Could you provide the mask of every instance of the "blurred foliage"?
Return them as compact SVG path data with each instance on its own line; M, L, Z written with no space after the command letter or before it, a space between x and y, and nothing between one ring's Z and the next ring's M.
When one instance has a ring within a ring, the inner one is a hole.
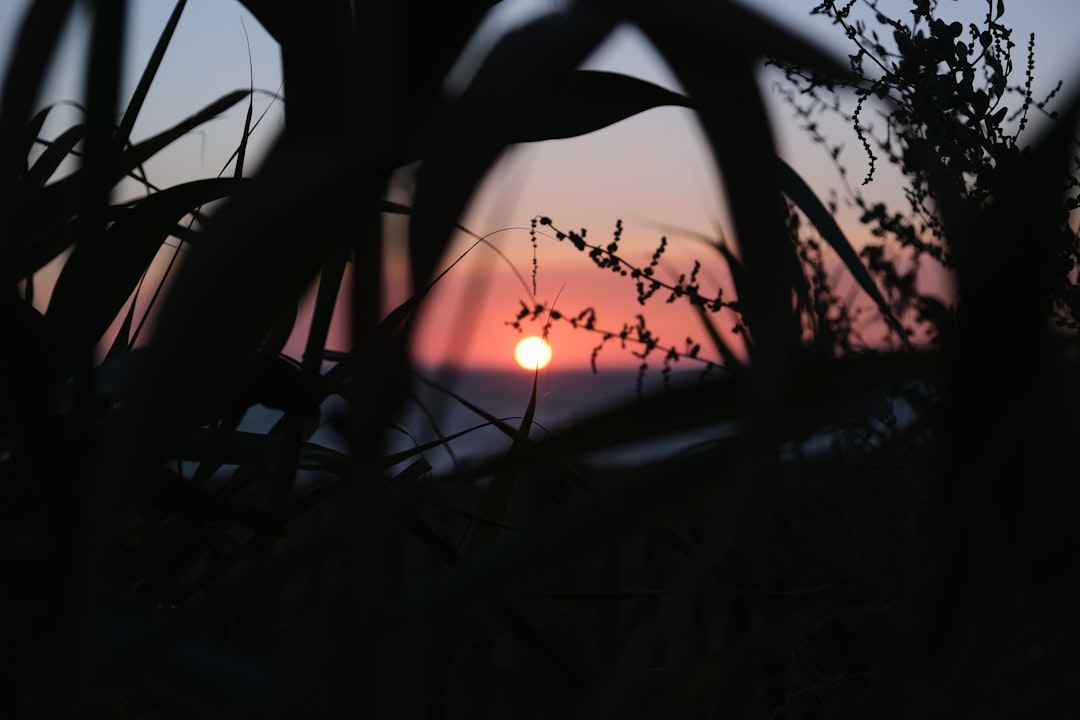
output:
M853 15L856 3L818 5L855 43L849 68L736 3L577 1L537 19L500 39L460 97L444 97L439 86L490 3L242 2L282 46L287 127L255 174L243 167L255 88L233 92L147 140L130 136L186 3L179 0L131 99L119 97L127 2L92 1L84 120L48 139L41 134L51 107L35 112L36 95L73 2L34 0L22 22L0 108L0 261L5 342L0 358L0 665L2 717L432 717L1065 717L1076 684L1076 458L1076 234L1070 228L1076 96L1029 146L1020 140L1029 111L1049 109L1031 97L1032 49L1023 86L1009 86L1013 46L999 0L979 24L942 23L931 0L915 0L910 20L890 19L865 2L885 38ZM524 307L517 320L567 321L667 356L701 361L717 370L699 383L613 408L539 441L532 432L536 393L513 425L444 387L446 394L507 436L507 450L453 473L434 475L423 454L455 438L387 456L383 439L417 383L407 358L416 310L444 273L446 247L482 178L508 144L581 135L661 104L694 108L726 183L736 245L716 239L710 262L729 266L735 297L702 293L696 266L671 283L655 277L664 242L642 269L618 256L621 225L608 245L534 221L634 284L643 306L655 294L698 307L709 342L666 347L644 320L610 333L591 315ZM840 153L813 124L822 107L847 116L874 166L879 151L907 177L907 210L896 214L846 189L881 242L856 252L819 196L775 153L754 69L763 57L786 69L795 106L837 163ZM231 176L156 187L143 167L167 145L241 102L249 105ZM620 22L639 26L679 78L685 97L624 76L575 69ZM408 213L413 298L382 316L382 214ZM697 448L629 467L604 460L606 449L683 431L711 436ZM957 305L919 294L916 268L925 255L956 269ZM862 338L858 308L833 285L838 262L868 300L885 345ZM317 299L300 361L282 355L302 294L315 282ZM326 349L331 313L349 288L354 352ZM420 160L411 208L385 200L392 172ZM730 311L750 348L747 362L725 346L712 318ZM66 257L45 313L34 308L38 270ZM256 404L279 413L270 431L239 429ZM148 296L157 320L145 333L135 304ZM879 133L862 117L879 100L887 122ZM535 95L566 100L542 115L529 108ZM930 322L933 342L914 346L908 335ZM167 289L150 265L170 252ZM136 199L118 199L125 178L144 188ZM1002 102L1012 92L1022 103L1011 117Z

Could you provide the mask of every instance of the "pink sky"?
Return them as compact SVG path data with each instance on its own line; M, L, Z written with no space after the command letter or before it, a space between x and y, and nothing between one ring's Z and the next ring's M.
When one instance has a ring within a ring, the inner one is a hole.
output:
M667 107L648 112L585 137L519 147L493 171L462 223L479 234L510 226L527 227L533 215L548 215L563 229L589 228L590 238L608 238L617 219L624 221L624 256L644 265L664 232L671 242L666 265L676 274L689 269L695 257L703 261L703 283L727 282L723 265L711 250L662 226L683 228L693 233L714 235L717 224L731 238L721 186L692 112ZM230 90L247 86L249 67L241 17L250 37L256 86L274 91L280 81L276 46L238 4L209 0L191 0L135 135L136 140L164 128ZM478 247L432 294L423 315L415 357L422 363L456 362L485 367L513 367L513 348L520 335L507 325L527 295L512 272L488 250ZM617 331L640 312L633 283L596 268L569 246L541 239L538 250L537 300L550 302L558 295L558 310L571 315L593 306L600 326ZM149 170L159 185L215 175L234 147L244 120L242 106L206 126L205 132L181 140ZM1010 2L1008 16L1021 38L1034 28L1040 36L1035 76L1046 85L1071 74L1080 52L1053 18L1072 6L1073 0L1031 0ZM788 109L770 100L781 155L823 196L839 181L822 148L812 146L791 121ZM677 85L650 48L625 30L591 59L588 66L625 72L677 89ZM703 341L699 321L685 302L667 305L659 294L644 309L650 325L663 341L681 348L688 336ZM821 19L806 15L815 2L771 1L759 6L821 41L840 58L848 49L840 32ZM142 63L173 3L134 3L133 35L129 54L136 69ZM557 324L552 330L553 368L587 367L598 337ZM49 100L78 97L79 25L73 25L45 96ZM388 223L388 286L393 300L403 298L403 231L399 221ZM526 231L509 231L491 238L530 282L533 252ZM252 141L253 158L281 128L280 106L261 96L255 110L272 109ZM835 127L848 146L843 158L857 176L866 164L849 129ZM641 361L611 344L600 353L601 367L635 366ZM867 195L896 203L897 181L883 173ZM0 4L0 40L16 26L20 1ZM848 212L840 221L858 248L862 230ZM448 255L454 258L472 241L463 234ZM339 350L346 342L340 322L330 345ZM762 86L767 95L777 76L761 73ZM476 297L483 279L489 284L485 297ZM890 0L883 5L903 8L908 5ZM540 98L535 109L541 113L547 100ZM458 328L471 328L467 342ZM722 330L730 329L730 320L718 323ZM941 12L953 12L947 2Z

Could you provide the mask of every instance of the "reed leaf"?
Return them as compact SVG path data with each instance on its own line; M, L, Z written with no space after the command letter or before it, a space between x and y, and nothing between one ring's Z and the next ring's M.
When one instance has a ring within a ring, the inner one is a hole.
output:
M37 270L75 242L68 223L78 215L85 170L79 170L62 179L47 185L25 200L14 232L8 238L15 277L22 278ZM220 98L185 120L124 151L110 171L106 182L110 188L123 177L132 172L174 141L228 109L248 95L248 91L235 91Z
M58 350L59 358L70 358L74 348L67 346L79 333L75 332L77 322L95 341L102 336L149 268L155 256L183 218L201 206L232 194L242 182L231 178L220 178L194 181L173 186L131 203L128 212L118 218L105 233L98 251L116 259L104 272L95 274L89 289L82 280L90 273L93 254L87 246L77 245L66 262L57 280L46 316L48 330ZM93 315L83 311L86 292L92 292L96 298ZM71 367L61 361L61 370Z
M19 170L25 166L26 153L41 127L39 118L44 119L40 112L32 120L31 127L36 125L38 129L28 135L24 131L65 23L73 6L73 0L37 0L29 6L16 37L16 42L4 76L2 102L0 106L0 202L0 220L6 224L13 221L12 217L15 183Z
M562 14L539 19L505 36L493 49L462 96L449 106L436 126L419 171L409 235L410 264L414 289L426 287L451 237L454 228L483 177L507 144L513 141L514 116L525 112L530 98L543 94L581 62L612 29L615 19L582 4L576 4ZM489 112L492 107L504 108L504 112Z
M502 529L501 524L505 523L517 478L516 469L511 466L505 466L493 475L485 491L477 511L478 516L493 519L494 523L476 522L470 523L472 534L465 551L465 556L470 556L496 545ZM523 444L527 443L535 414L539 373L538 367L534 372L533 382L529 401L516 435L507 454L512 456L521 451Z
M778 157L781 176L781 182L784 194L802 211L821 234L824 240L833 248L858 284L875 303L879 311L897 334L903 344L910 348L910 343L905 330L890 309L887 302L832 215L805 181L788 163Z
M116 131L114 142L118 150L125 147L130 139L130 135L139 114L145 102L147 95L174 34L186 4L188 0L178 0L173 10L161 33L130 100L126 108Z
M86 123L79 123L70 127L54 140L48 143L45 150L30 168L20 184L19 192L28 197L41 190L56 171L61 163L73 154L74 148L86 137L87 127Z

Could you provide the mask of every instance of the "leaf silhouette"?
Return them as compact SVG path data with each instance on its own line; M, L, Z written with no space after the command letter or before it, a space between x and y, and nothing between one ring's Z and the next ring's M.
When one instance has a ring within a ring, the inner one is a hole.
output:
M469 556L494 546L498 540L502 529L499 524L505 523L510 503L517 480L517 470L510 465L501 469L494 474L483 496L478 511L478 515L493 522L476 521L472 522L473 532L464 555ZM536 407L539 367L534 372L533 382L529 401L518 430L518 434L513 440L508 454L513 455L530 442L528 438L532 425Z
M85 137L87 129L86 123L79 123L67 129L55 140L49 143L45 150L31 167L20 185L20 192L25 196L29 196L43 188L48 180L55 172L64 159L71 155L74 149Z
M714 72L723 66L724 55L775 58L820 74L824 78L850 78L851 74L847 65L824 53L822 49L796 35L759 13L734 0L718 3L703 3L692 0L670 0L663 3L639 4L629 13L629 18L643 28L647 26L653 29L664 28L664 32L683 39L687 51L697 53L704 71ZM735 103L729 103L730 108L741 107Z
M174 10L162 31L151 55L130 100L114 136L114 143L120 150L127 145L135 122L144 104L151 85L175 31L188 0L177 0Z
M504 37L493 49L462 96L448 106L434 129L419 172L409 235L409 247L413 288L426 287L459 219L484 175L505 147L514 140L515 116L527 112L529 98L545 93L576 67L613 27L613 18L591 7L575 5L564 13L539 19ZM502 112L491 112L491 108L501 108Z
M761 419L764 435L758 440L769 445L767 429L775 412L786 356L799 335L790 299L794 288L794 251L783 223L784 211L768 120L754 78L750 58L723 54L718 58L723 69L718 72L703 60L706 55L717 57L712 45L705 46L699 37L684 37L670 27L661 23L643 26L695 100L708 140L724 178L748 286L741 290L740 301L757 351L750 376L758 378L749 391L760 404L751 414Z
M68 247L75 239L67 225L78 214L84 170L79 170L49 185L27 199L14 232L4 239L13 244L11 264L15 278L24 277L39 269ZM238 90L225 95L188 118L123 152L108 182L114 183L133 171L170 144L195 128L216 117L248 95L248 90Z
M887 302L832 215L809 186L795 170L781 158L777 158L783 192L807 217L837 254L857 282L877 305L879 310L906 345L908 341L906 333L889 308Z
M30 124L37 127L31 134L25 134L25 127L67 18L75 0L47 0L31 3L16 36L16 40L3 80L3 102L0 106L0 221L11 222L9 214L14 197L14 184L18 169L24 166L26 155L41 126L39 120L43 121L44 113L38 113Z
M641 79L617 73L591 70L576 70L563 76L552 84L550 107L545 107L542 112L533 112L520 117L511 132L512 142L531 142L574 137L593 132L650 109L663 106L691 107L691 101L683 95Z
M73 323L87 323L88 333L96 340L102 336L149 267L155 256L168 237L176 232L178 221L201 205L229 196L245 181L232 178L220 178L194 181L167 188L133 203L127 212L118 217L102 238L103 246L100 250L114 260L101 272L91 273L92 255L84 245L77 245L65 264L55 286L46 317L49 332L55 342L63 344L78 337ZM86 316L84 291L94 292L93 315ZM92 286L88 289L82 285L82 278L92 277ZM59 354L64 358L75 348L66 346Z

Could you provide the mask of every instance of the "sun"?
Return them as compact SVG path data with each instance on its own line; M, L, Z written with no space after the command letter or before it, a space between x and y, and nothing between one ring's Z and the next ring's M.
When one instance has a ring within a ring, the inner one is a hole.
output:
M515 359L522 368L529 370L533 370L546 367L550 362L552 357L552 348L543 338L535 336L528 336L519 341L515 349Z

